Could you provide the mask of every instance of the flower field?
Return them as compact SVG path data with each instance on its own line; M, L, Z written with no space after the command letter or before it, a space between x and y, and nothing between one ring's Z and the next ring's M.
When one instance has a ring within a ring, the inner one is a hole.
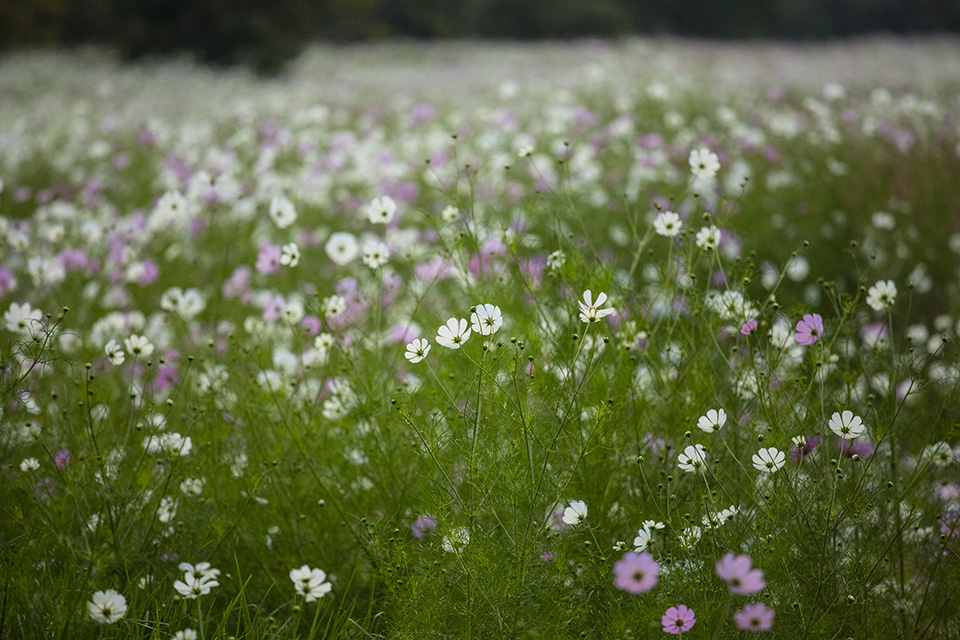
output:
M0 638L594 638L960 638L960 64L960 42L872 40L812 47L645 41L535 45L392 45L313 49L284 78L268 80L169 62L119 68L103 53L21 54L0 64Z

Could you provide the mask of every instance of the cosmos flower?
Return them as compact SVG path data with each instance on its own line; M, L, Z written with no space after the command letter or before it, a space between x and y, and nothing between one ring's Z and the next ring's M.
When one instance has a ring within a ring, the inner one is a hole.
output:
M115 366L118 366L123 364L125 360L125 353L115 339L111 339L105 347L105 352L111 364Z
M154 351L154 346L145 336L137 335L132 335L123 341L126 350L135 356L149 357Z
M863 434L866 428L863 424L861 418L854 415L850 410L844 410L842 413L838 412L833 413L828 424L829 428L839 437L847 440L851 440L856 438Z
M751 567L752 562L750 557L746 555L736 555L729 553L716 563L716 574L727 583L731 593L738 595L749 595L760 591L766 587L762 570Z
M706 179L715 177L720 167L720 163L717 155L704 147L691 151L688 159L691 172L695 179Z
M377 269L387 264L389 260L390 253L389 248L384 242L378 241L367 242L363 247L362 256L362 260L365 265L372 269Z
M721 239L721 230L714 225L702 227L697 233L695 239L696 245L705 251L711 251L717 248Z
M753 465L757 470L768 473L773 473L782 468L785 463L785 453L772 446L768 448L761 448L758 453L752 456Z
M112 624L123 618L127 610L127 603L125 597L112 588L105 591L98 591L93 594L91 601L87 603L88 613L91 618L95 621L102 624Z
M422 338L420 339L416 339L406 345L405 358L409 361L414 364L418 363L425 359L431 348L431 346L427 339Z
M397 208L396 202L389 196L382 196L373 199L366 208L367 217L370 222L374 224L386 224L392 221L396 212Z
M683 604L675 607L671 607L666 611L661 620L664 632L671 634L681 634L691 629L696 623L694 611Z
M658 235L666 237L674 237L678 235L682 228L683 224L678 214L671 211L666 211L658 214L654 221L654 230Z
M891 280L876 282L868 291L866 301L869 306L876 311L883 311L893 307L898 292L895 283Z
M287 266L292 268L297 266L299 262L301 254L297 245L291 242L282 246L279 261L281 265Z
M614 313L614 309L609 308L603 309L599 308L607 301L607 295L602 292L598 294L594 303L591 290L587 289L583 294L583 301L578 302L580 310L580 320L585 323L596 322L609 315Z
M706 451L701 444L687 446L684 450L684 452L678 455L678 461L680 469L687 472L694 472L703 470L707 457Z
M796 324L796 333L795 338L798 343L805 346L809 346L815 343L822 337L823 331L823 325L821 316L815 313L813 314L807 314Z
M284 196L276 196L271 199L269 210L269 215L276 226L280 229L285 229L295 222L297 216L295 208L292 202Z
M358 243L355 236L348 232L335 232L330 236L325 245L325 251L330 259L339 266L343 266L355 259L360 251Z
M718 430L724 426L727 416L723 408L717 410L713 409L707 411L707 413L699 418L697 426L703 431L707 433L711 433Z
M588 510L586 503L580 500L572 500L564 511L562 519L563 522L568 525L575 525L580 523L586 518Z
M316 568L311 569L308 565L304 565L297 569L293 569L289 571L289 576L294 585L295 590L297 594L305 597L305 602L309 603L317 600L325 595L332 590L332 584L326 580L327 576L323 570Z
M769 608L763 603L752 603L746 605L734 614L734 619L739 629L744 630L757 632L770 630L772 628L775 611Z
M491 335L496 333L501 327L503 323L502 313L499 307L491 304L481 304L476 306L476 310L471 316L472 330L482 335Z
M435 341L442 346L452 349L459 349L469 338L472 330L468 327L466 319L462 319L450 318L446 323L438 329L438 335Z
M613 565L614 578L614 586L631 594L636 594L648 592L656 585L659 579L659 565L649 553L642 553L628 552Z

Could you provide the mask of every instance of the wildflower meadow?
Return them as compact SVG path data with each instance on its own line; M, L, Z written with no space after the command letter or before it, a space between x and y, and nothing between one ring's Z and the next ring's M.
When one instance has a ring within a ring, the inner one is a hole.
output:
M0 66L0 638L262 639L267 638L551 639L708 638L960 638L960 127L960 45L952 41L877 41L803 48L646 41L518 47L473 44L315 49L284 78L270 80L172 62L120 67L103 53L17 54Z

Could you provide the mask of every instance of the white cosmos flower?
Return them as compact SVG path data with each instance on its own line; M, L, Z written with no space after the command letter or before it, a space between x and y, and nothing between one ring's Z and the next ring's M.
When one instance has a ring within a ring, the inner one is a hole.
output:
M468 528L464 527L456 527L451 530L448 535L445 535L442 540L442 548L448 552L458 552L470 542L470 533Z
M683 224L678 214L671 211L666 211L658 214L654 221L654 229L658 235L666 237L676 237L680 232Z
M135 356L149 357L154 351L154 345L144 336L136 335L132 335L124 340L124 345L128 352L129 352Z
M858 437L864 433L866 427L864 426L860 417L854 415L849 409L842 412L834 412L829 422L829 427L835 434L841 438L850 440Z
M363 248L362 260L365 265L372 269L376 269L388 263L390 253L388 245L380 241L373 241L365 244Z
M703 227L697 232L695 240L698 247L706 251L708 251L716 249L721 239L721 233L720 229L713 225Z
M187 599L196 599L203 595L208 595L213 587L219 586L219 584L215 579L198 576L192 573L186 573L182 580L176 581L173 585L180 595Z
M200 562L196 566L185 562L180 564L178 568L185 572L183 579L175 582L173 586L184 598L196 600L199 596L209 594L213 587L220 586L216 579L220 573L219 569L212 568L209 562Z
M645 520L641 529L639 529L634 541L635 551L640 552L644 551L655 542L653 535L655 530L661 530L665 528L665 523L652 520Z
M586 503L580 500L572 500L565 509L563 513L562 521L568 525L575 525L580 523L586 518L588 510Z
M111 339L105 347L105 352L109 360L115 367L123 364L125 360L125 353L115 339Z
M34 335L38 333L41 327L42 310L38 309L32 309L30 304L26 302L22 304L14 302L4 314L3 319L7 330L24 335Z
M289 576L294 585L297 594L304 596L307 603L314 602L325 595L332 590L332 584L326 580L327 576L323 570L317 568L311 569L308 565L304 565L298 569L293 569L289 572Z
M882 311L891 308L895 301L898 292L895 283L891 280L877 282L869 289L866 301L869 306L876 311Z
M725 424L727 417L723 408L717 410L711 409L703 416L699 418L697 426L706 433L711 433L720 429Z
M284 196L276 196L271 199L269 211L270 217L278 228L283 229L288 227L295 221L297 216L295 208L292 202Z
M471 316L472 330L482 335L491 335L496 333L502 326L503 320L500 308L491 304L477 305L476 310Z
M381 196L372 200L366 210L369 221L375 224L386 224L393 220L397 207L396 202L388 196Z
M348 232L334 232L329 238L325 245L325 250L329 258L336 264L342 266L350 262L358 256L360 249L356 237L352 234Z
M468 327L466 319L462 319L450 318L446 323L438 329L438 335L435 341L442 346L452 349L459 349L469 338L472 330Z
M704 469L707 456L705 449L701 444L686 446L683 453L678 456L679 467L684 471L689 472L696 472Z
M321 304L324 314L328 319L336 316L344 312L347 305L346 299L342 296L334 294L324 299Z
M298 265L301 255L298 246L292 242L282 246L280 260L281 265L292 267L296 267Z
M125 597L112 588L105 591L98 591L93 594L91 601L87 603L88 612L91 618L98 623L107 624L112 624L123 618L127 610L127 603Z
M607 295L602 292L598 294L595 303L592 298L592 292L588 289L583 294L583 301L578 301L581 321L585 323L596 322L610 314L614 313L614 309L610 308L603 309L599 308L607 301Z
M406 345L405 357L412 363L418 363L425 359L429 352L431 347L427 339L422 338L420 339L416 339Z
M691 172L696 179L703 179L715 177L720 167L718 156L705 147L701 147L700 149L692 150L689 157L689 163Z
M752 456L753 466L758 470L767 473L774 473L784 466L785 462L785 453L774 447L761 448L758 453Z
M26 472L38 470L40 467L39 461L35 457L26 458L20 462L20 470L26 473Z

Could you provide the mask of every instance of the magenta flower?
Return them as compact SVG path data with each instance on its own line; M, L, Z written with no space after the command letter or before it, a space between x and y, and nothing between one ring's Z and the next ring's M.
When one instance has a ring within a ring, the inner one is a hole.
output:
M719 577L726 581L732 593L738 595L749 595L764 589L766 585L762 570L751 568L751 558L746 555L736 555L729 553L716 563L716 570Z
M425 537L429 532L437 527L437 520L431 515L428 514L418 517L411 526L411 532L416 538L421 539Z
M752 603L746 605L740 610L735 613L734 618L739 629L758 632L772 629L775 610L766 607L763 603Z
M694 611L683 604L676 607L670 607L662 617L663 632L674 634L680 634L689 630L693 627L696 621Z
M821 337L823 333L823 325L821 316L817 313L804 315L801 321L796 324L796 332L795 339L802 345L809 346L817 342Z
M54 457L54 461L55 465L58 469L62 469L69 465L71 461L71 456L70 451L66 449L61 450L57 451Z
M632 594L644 593L652 589L657 583L659 579L659 565L649 553L643 553L627 552L620 560L615 563L613 569L615 576L614 585L618 588Z
M741 326L740 333L743 335L751 335L758 325L757 320L750 320L745 323Z
M281 246L268 243L261 246L256 263L256 268L259 273L264 274L273 274L280 270Z

